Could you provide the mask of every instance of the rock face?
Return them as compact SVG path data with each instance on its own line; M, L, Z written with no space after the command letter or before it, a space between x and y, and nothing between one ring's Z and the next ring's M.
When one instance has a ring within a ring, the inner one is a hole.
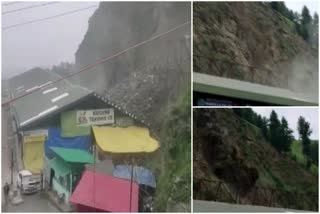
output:
M207 200L214 200L232 202L232 200L225 200L227 196L235 199L237 195L242 204L252 203L252 197L256 197L255 204L269 206L271 201L272 206L287 207L298 209L314 210L317 206L318 184L318 178L306 170L296 162L277 152L264 138L260 129L235 115L231 109L194 109L193 150L194 199ZM216 195L217 187L210 181L205 180L210 180L223 181L226 185L220 187L221 194ZM276 190L275 193L269 192L265 193L260 187L264 187ZM292 198L291 196L295 194L296 190L302 198Z
M90 19L88 30L76 53L76 64L79 68L94 63L95 61L105 57L111 56L151 37L164 32L180 24L190 20L190 4L182 3L161 3L102 2L97 10ZM83 83L95 88L99 91L110 88L129 75L134 70L154 63L162 59L163 61L171 56L174 57L186 52L182 47L175 49L179 46L174 46L168 50L169 45L183 43L186 47L190 41L185 39L184 35L190 35L190 27L185 27L156 41L134 49L103 64L82 75ZM93 77L93 74L101 73Z
M180 28L142 46L130 50L124 54L118 56L94 68L87 72L82 73L77 81L81 84L99 93L118 105L123 109L134 114L142 120L148 120L146 123L157 122L157 115L173 100L177 98L190 82L190 35L191 23L185 25ZM79 69L107 56L111 56L132 46L169 30L186 22L191 21L190 14L191 7L190 3L170 2L102 2L89 21L89 27L84 39L76 53L76 67Z
M312 50L309 46L296 32L293 23L264 3L258 2L212 2L208 3L202 2L194 3L194 71L209 74L283 88L288 88L297 92L304 93L317 99L318 85L318 58L317 51Z

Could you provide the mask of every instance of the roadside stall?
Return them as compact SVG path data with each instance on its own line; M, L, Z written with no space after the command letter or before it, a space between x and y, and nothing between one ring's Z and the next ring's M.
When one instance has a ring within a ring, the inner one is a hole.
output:
M130 178L130 189L127 190L131 199L132 195L132 187L134 182L141 183L141 185L147 184L155 187L155 178L152 182L153 176L141 167L136 166L137 160L145 154L155 152L159 148L159 144L157 140L150 136L149 129L141 127L135 126L131 126L123 128L119 127L101 126L93 126L92 130L96 144L96 149L106 153L110 154L113 160L115 165L120 165L120 170L114 171L114 175L119 177L128 178L126 171L130 173L129 180ZM147 174L147 179L141 179L144 172ZM130 204L128 212L132 212L132 205ZM123 170L123 166L128 168L127 170ZM141 206L138 211L143 211ZM142 200L139 196L140 200Z
M56 195L60 202L69 203L69 198L77 185L82 174L85 168L84 165L90 163L94 163L93 156L89 152L79 149L66 148L56 147L49 147L56 155L53 159L49 160L48 166L50 173L49 183L50 187Z
M138 212L138 201L139 187L137 183L128 181L128 180L113 177L113 176L101 173L94 170L89 169L84 172L78 185L70 198L70 202L76 205L77 209L76 212L127 212L131 209L131 212ZM128 195L128 191L131 188L132 195Z

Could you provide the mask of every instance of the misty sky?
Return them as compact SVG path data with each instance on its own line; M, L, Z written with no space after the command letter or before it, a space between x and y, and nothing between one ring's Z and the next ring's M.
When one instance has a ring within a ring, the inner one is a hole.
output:
M88 20L97 8L92 8L80 12L41 22L26 25L10 29L2 32L2 78L7 78L37 66L44 67L50 67L58 64L62 61L74 62L74 55L86 32L88 27ZM98 5L98 2L61 2L53 4L9 14L2 15L2 27L48 17L62 13L87 7L93 5ZM2 2L2 12L35 5L43 4L47 2L22 2L8 6L3 6L6 2Z
M74 54L83 38L88 26L88 20L95 10L95 8L42 22L30 24L23 26L11 29L2 33L2 78L7 78L37 66L43 67L47 68L58 64L62 61L74 62ZM36 19L43 18L69 11L78 9L92 5L98 5L98 2L61 2L59 3L31 9L9 14L2 15L2 25L3 27ZM309 8L312 14L320 9L317 1L285 1L286 5L295 11L300 12L304 4ZM2 6L2 12L30 6L42 4L47 2L22 2L8 6ZM2 5L8 3L3 1Z
M299 116L303 116L310 124L310 126L313 131L310 138L316 140L314 139L319 139L318 115L318 108L284 108L265 107L261 108L252 108L253 110L259 114L268 118L269 118L272 109L275 110L280 120L283 115L287 120L290 128L294 131L294 135L296 139L298 138L297 123Z

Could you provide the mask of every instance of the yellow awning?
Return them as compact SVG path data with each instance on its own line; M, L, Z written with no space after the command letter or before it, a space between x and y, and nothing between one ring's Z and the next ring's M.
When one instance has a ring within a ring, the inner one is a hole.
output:
M159 143L154 139L150 135L148 129L134 126L124 128L116 127L100 127L94 126L92 127L96 142L101 149L106 152L119 153L132 153L149 152L153 152L159 148Z

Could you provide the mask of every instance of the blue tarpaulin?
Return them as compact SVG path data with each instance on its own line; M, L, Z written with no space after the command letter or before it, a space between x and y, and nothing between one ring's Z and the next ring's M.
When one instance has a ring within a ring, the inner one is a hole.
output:
M145 167L134 166L133 169L133 180L140 184L146 185L151 187L156 188L156 182L155 178L153 174L150 170L143 168ZM116 177L126 179L131 179L131 169L132 169L131 165L116 165L114 168L113 172L113 176Z
M49 148L51 147L61 147L66 148L81 149L87 151L90 149L90 136L72 137L61 137L61 129L59 128L49 128L48 133L48 137L46 141L45 142L45 153L47 157L51 159L55 156L54 152Z

